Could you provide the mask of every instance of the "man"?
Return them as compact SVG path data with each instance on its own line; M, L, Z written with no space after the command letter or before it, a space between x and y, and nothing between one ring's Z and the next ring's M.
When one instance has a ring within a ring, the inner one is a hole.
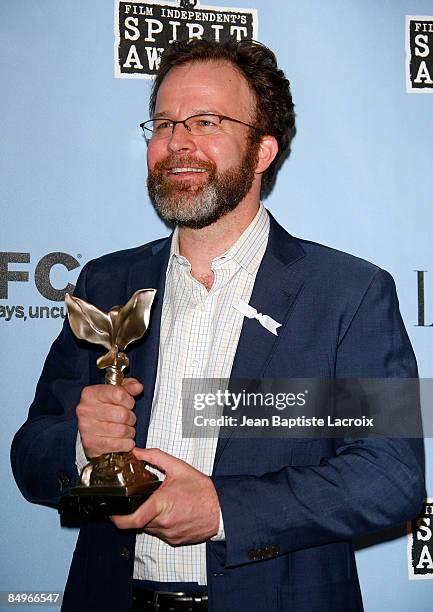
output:
M398 309L394 285L389 275L370 263L288 235L260 205L260 192L270 190L277 166L287 154L294 131L294 114L289 84L270 49L248 40L234 45L193 41L179 44L164 55L150 102L151 120L142 125L148 136L148 189L160 217L177 226L173 236L135 249L105 256L84 266L75 293L104 310L125 302L135 290L149 286L158 290L148 333L130 352L130 376L121 389L103 385L95 364L96 350L75 340L67 323L50 351L27 421L16 436L12 453L15 476L24 495L32 501L54 505L88 459L105 452L134 450L136 456L165 472L165 483L133 515L112 517L112 522L82 525L64 598L64 610L114 611L133 610L198 610L229 611L361 611L362 606L351 539L404 521L417 514L424 494L422 445L418 440L360 439L275 440L257 439L183 439L181 433L181 390L183 378L294 378L416 377L416 363ZM242 300L281 324L276 335L235 308Z

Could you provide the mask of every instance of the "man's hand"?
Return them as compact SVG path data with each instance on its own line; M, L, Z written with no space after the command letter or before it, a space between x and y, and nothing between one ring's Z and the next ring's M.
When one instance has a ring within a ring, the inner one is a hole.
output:
M176 458L158 449L142 449L134 448L134 454L137 458L146 462L164 472L167 476L161 486L132 514L124 516L112 516L112 520L117 527L123 529L143 529L148 533L157 537L172 545L191 544L205 541L217 534L219 526L219 502L215 488L210 478L187 463Z
M125 451L131 451L134 447L136 417L133 411L135 404L134 396L142 392L143 386L135 379L130 378L124 380L122 386L104 385L96 385L85 387L82 392L80 402L76 409L79 430L83 447L87 457L91 458L105 453Z

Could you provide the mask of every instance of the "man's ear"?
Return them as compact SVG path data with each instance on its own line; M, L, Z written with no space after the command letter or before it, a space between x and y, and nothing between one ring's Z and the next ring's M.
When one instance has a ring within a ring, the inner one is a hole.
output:
M268 135L262 137L259 147L257 155L257 162L255 170L255 173L260 174L264 173L275 158L278 152L278 144L274 136Z

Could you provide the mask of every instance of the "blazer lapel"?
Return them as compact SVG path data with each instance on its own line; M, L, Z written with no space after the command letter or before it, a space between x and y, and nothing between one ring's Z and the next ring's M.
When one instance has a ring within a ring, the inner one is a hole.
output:
M278 337L268 331L255 319L249 319L245 317L231 373L231 379L257 379L263 377L267 364L279 343L284 328L288 323L292 307L303 286L304 278L302 272L299 267L293 265L305 256L304 250L298 241L285 231L270 215L270 230L267 248L258 271L249 304L254 307L257 311L270 316L283 325L277 329ZM215 459L214 469L230 438L219 438Z
M162 308L165 288L166 272L169 259L171 240L171 236L164 241L157 243L153 248L152 255L139 260L131 268L128 281L128 287L129 295L142 288L153 288L157 290L152 307L149 325L148 329L143 337L129 353L130 361L130 375L135 377L142 383L144 388L142 396L137 399L136 404L137 423L136 428L136 441L138 446L145 446L150 417L158 364L160 331Z
M303 284L303 278L298 269L292 268L293 264L306 255L298 241L291 236L270 216L271 223L268 244L266 251L258 271L249 304L254 307L257 311L270 316L283 326L277 329L278 337L268 331L255 319L244 318L243 325L232 369L231 378L246 378L251 379L260 377L272 353L277 346L292 306Z

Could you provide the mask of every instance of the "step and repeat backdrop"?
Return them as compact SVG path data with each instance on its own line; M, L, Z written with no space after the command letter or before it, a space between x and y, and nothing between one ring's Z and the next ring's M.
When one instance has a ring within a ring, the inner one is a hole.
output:
M2 50L0 111L2 127L1 167L0 322L2 376L1 395L0 461L2 496L0 591L62 591L78 533L61 527L55 510L27 503L21 496L10 473L9 450L14 433L25 419L46 354L65 317L64 294L72 290L83 263L104 253L141 244L169 233L154 212L146 193L146 147L138 124L147 119L150 86L162 51L173 41L194 36L222 40L252 37L271 47L291 82L299 126L290 155L279 174L275 188L264 204L292 234L340 249L373 262L391 272L396 282L402 315L417 356L421 377L433 379L433 0L217 0L217 6L194 1L127 2L111 0L18 0L0 3L0 27ZM433 604L433 443L426 439L427 496L422 514L411 524L357 543L357 560L366 611L431 611Z

